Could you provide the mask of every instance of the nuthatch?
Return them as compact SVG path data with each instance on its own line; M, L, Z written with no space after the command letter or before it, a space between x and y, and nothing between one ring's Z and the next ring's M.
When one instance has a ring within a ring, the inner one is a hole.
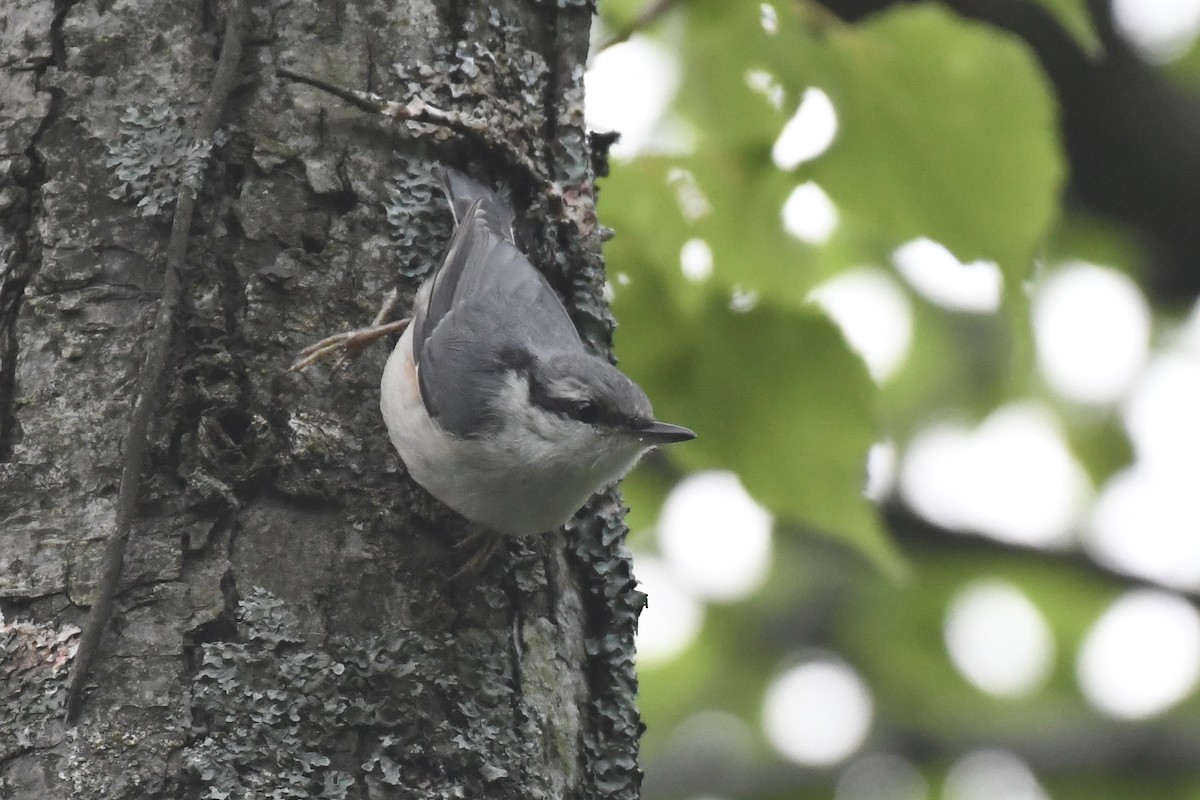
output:
M413 478L444 504L491 531L513 536L545 532L563 524L598 490L624 476L644 453L656 446L695 438L692 430L656 420L643 389L608 362L588 351L551 285L516 246L513 230L514 212L496 193L458 171L443 169L440 176L457 225L440 268L418 289L412 318L388 360L381 382L381 410L392 442ZM402 326L403 321L330 338L308 349L302 367L333 349L353 349Z

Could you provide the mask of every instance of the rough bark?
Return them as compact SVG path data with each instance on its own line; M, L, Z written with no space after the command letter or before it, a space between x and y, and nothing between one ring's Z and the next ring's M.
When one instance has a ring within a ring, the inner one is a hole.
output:
M368 321L388 288L409 299L448 237L450 222L428 172L439 161L470 168L507 189L528 223L518 236L565 297L588 341L606 350L612 323L602 302L599 230L591 213L592 165L582 117L582 77L591 9L578 3L511 2L492 8L461 2L253 2L241 74L209 156L188 139L213 79L228 8L223 3L8 1L0 40L0 625L0 797L636 797L639 785L632 636L642 599L632 581L617 496L601 496L567 533L511 543L476 580L448 581L463 556L451 547L469 528L410 481L387 440L376 402L386 346L366 354L341 373L283 374L295 351L315 338ZM138 506L112 619L103 632L77 727L63 721L64 683L112 532L124 447L147 339L160 304L170 228L181 181L201 187L181 278L184 289L150 434ZM542 170L533 177L492 148L445 129L372 117L321 91L277 78L280 66L402 100L416 98L488 119L502 142Z

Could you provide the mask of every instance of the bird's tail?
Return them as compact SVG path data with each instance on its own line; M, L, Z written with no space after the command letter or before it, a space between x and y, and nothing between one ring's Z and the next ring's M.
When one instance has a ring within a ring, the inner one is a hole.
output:
M468 176L454 169L446 167L438 167L436 171L452 209L456 224L460 224L470 208L476 201L480 201L480 211L487 224L510 242L514 242L513 226L515 215L510 205L494 191Z

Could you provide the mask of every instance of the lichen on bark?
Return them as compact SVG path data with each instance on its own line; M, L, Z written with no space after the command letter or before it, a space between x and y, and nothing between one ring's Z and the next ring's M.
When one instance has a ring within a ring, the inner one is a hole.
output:
M385 348L365 354L342 373L282 374L298 347L330 332L366 322L386 289L408 301L450 227L449 215L422 176L437 161L472 170L509 192L527 220L519 234L597 349L607 349L612 324L599 294L603 279L581 102L590 10L579 4L517 3L490 9L459 3L255 3L243 73L208 159L186 262L185 287L113 623L105 630L79 727L62 724L57 687L85 608L94 601L97 564L109 532L137 365L160 293L171 191L137 159L172 149L170 132L149 123L194 119L208 88L224 22L225 4L57 4L13 0L0 44L0 87L22 113L0 119L0 597L5 624L30 633L41 662L10 637L0 651L0 670L25 676L0 689L13 714L0 723L0 792L29 797L599 797L636 797L638 783L632 642L638 600L620 544L620 514L611 497L597 506L603 516L563 534L511 543L474 583L450 582L460 557L451 545L470 529L410 481L387 441L376 405ZM277 66L302 67L331 81L407 100L415 96L484 118L571 200L564 206L494 153L443 129L370 117L318 91L275 79ZM155 148L135 147L139 130L160 132ZM187 166L189 142L161 161Z

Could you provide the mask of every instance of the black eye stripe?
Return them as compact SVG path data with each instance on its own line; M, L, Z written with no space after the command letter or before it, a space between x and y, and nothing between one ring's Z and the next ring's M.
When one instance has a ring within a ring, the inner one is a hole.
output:
M590 414L593 422L598 414L598 407L593 403L572 398L557 397L550 395L531 392L531 397L535 404L549 411L565 416L588 422L582 417Z
M614 429L635 429L642 416L620 407L620 399L609 400L604 396L595 396L582 385L573 381L548 384L540 380L535 371L529 370L529 398L531 404L565 419L572 419L588 425L597 425ZM568 392L566 396L553 391Z
M573 416L577 419L585 423L589 424L597 422L600 416L600 410L597 404L589 401L583 401L575 404Z
M623 427L629 425L629 420L623 415L616 413L596 401L576 398L566 398L551 395L535 383L531 383L530 396L532 403L546 410L563 417L577 420L586 424L601 424L613 427Z

